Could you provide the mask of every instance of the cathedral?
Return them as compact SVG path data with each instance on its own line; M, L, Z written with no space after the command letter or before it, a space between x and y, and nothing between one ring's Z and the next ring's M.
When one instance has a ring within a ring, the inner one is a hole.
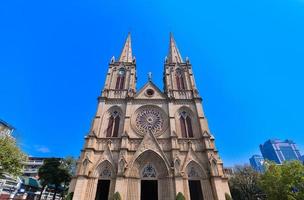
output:
M136 59L132 56L131 37L129 33L119 59L112 58L109 64L104 87L98 99L97 110L92 122L89 132L85 138L85 143L78 161L76 174L70 185L70 192L74 193L73 200L110 200L119 194L122 200L175 200L179 192L188 200L225 200L225 194L230 195L228 184L228 179L223 172L223 164L214 143L214 138L209 129L202 105L202 100L197 89L191 64L188 58L183 59L178 49L172 34L170 36L168 55L164 59L163 77L164 91L160 90L152 81L152 75L149 74L147 82L140 90L136 89L137 76L136 69Z

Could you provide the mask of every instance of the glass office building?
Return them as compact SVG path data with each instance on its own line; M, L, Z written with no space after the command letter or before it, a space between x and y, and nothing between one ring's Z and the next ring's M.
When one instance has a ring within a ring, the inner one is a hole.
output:
M265 171L264 164L264 158L260 155L254 155L249 159L251 167L256 171L261 173Z
M260 149L263 156L265 160L268 160L276 162L277 164L281 164L285 161L296 160L300 160L301 156L299 151L294 142L290 140L286 140L282 141L283 140L274 139L276 140L269 140L265 142L266 143L260 145Z

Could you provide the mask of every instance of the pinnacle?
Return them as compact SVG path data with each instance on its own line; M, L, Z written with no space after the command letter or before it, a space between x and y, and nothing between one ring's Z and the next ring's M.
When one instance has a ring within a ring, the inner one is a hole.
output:
M122 51L119 59L119 62L132 62L132 55L131 40L131 35L129 32L128 35Z
M183 63L183 62L182 58L178 49L172 33L170 33L170 41L169 45L168 62L171 63Z

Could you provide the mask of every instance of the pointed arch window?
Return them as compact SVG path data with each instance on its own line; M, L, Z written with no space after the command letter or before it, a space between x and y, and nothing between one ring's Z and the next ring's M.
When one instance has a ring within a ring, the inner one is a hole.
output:
M118 135L120 119L119 115L117 111L114 111L110 117L109 119L107 128L106 133L106 137L118 137Z
M183 77L183 72L182 70L178 68L177 70L176 68L176 74L175 74L177 89L180 90L184 90L186 89L185 84L184 75Z
M180 118L181 134L183 138L193 138L193 132L191 119L187 112L183 111L180 116Z
M120 68L117 75L116 84L115 89L119 90L124 89L125 76L125 72L126 73L124 68Z

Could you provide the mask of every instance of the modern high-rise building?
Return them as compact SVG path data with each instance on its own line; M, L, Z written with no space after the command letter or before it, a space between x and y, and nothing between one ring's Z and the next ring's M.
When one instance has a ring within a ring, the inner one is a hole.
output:
M251 167L258 172L262 173L262 171L263 173L265 169L264 166L264 158L260 155L254 155L249 159Z
M123 200L174 200L179 192L183 193L187 200L225 200L225 193L230 194L227 177L223 172L223 163L214 144L214 138L209 130L207 120L202 107L202 100L197 89L191 64L188 58L183 60L172 35L170 37L169 52L164 61L163 75L164 91L160 90L153 82L150 72L146 84L137 91L136 84L137 80L136 71L136 59L132 55L131 38L129 34L119 59L112 58L110 62L103 91L98 99L97 110L78 162L77 174L71 183L70 192L74 192L73 200L105 200L112 199L114 193L119 192Z
M268 140L263 144L260 145L260 149L263 156L265 160L268 160L276 162L277 164L281 164L285 161L296 160L300 160L301 155L299 151L294 142L290 140L286 140L282 141L283 140L274 139L276 140Z

